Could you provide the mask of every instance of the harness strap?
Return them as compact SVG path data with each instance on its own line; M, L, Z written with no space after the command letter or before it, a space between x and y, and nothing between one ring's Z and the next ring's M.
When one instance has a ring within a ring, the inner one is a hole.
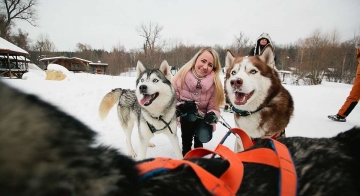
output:
M163 168L174 169L180 166L181 165L185 164L191 167L196 174L197 175L204 186L204 187L214 195L226 195L233 196L235 195L233 191L225 184L225 182L217 178L211 174L201 167L194 163L186 160L175 160L167 158L157 157L159 158L156 158L152 161L142 163L137 165L138 170L139 169L140 173L139 173L141 176L158 168Z
M244 150L251 148L254 144L250 137L241 129L239 128L230 128L230 130L232 133L236 133L240 138L242 141L242 145L243 143Z
M285 134L285 130L281 131L283 132L278 133L274 133L274 134L270 136L266 136L262 138L253 138L251 139L254 145L255 144L259 141L259 140L268 138L275 139L279 137L280 137Z
M147 121L146 122L151 132L154 133L158 131L165 130L163 129L168 128L172 135L173 133L173 132L170 126L170 124L172 120L171 119L169 123L168 123L164 120L163 120L162 116L160 116L157 118L153 117L150 115L153 118L161 121L166 125L163 128L159 129L157 129L151 124Z
M280 174L279 196L291 196L296 195L297 189L297 180L296 171L290 153L285 145L273 139L269 138L271 144L273 148L273 150L266 148L259 148L250 150L235 154L229 149L220 143L214 151L202 148L196 148L188 152L183 158L200 158L210 154L217 154L221 157L229 162L229 168L218 178L214 176L201 167L194 163L186 160L174 160L167 158L157 158L152 161L139 164L137 166L140 171L140 175L143 176L150 172L157 170L174 169L184 164L190 166L197 175L205 188L213 195L229 195L234 196L239 189L244 175L244 167L242 161L245 162L263 164L279 168ZM253 146L251 140L244 131L238 128L231 128L230 131L239 135L239 136L243 141L244 148L247 149Z
M171 119L169 123L168 123L164 120L163 119L160 115L159 120L160 120L164 123L166 127L168 127L170 132L172 133L170 134L173 134L173 130L172 132L170 125Z
M217 154L224 159L228 160L230 165L228 169L223 173L219 179L225 182L229 187L234 195L235 195L241 184L244 172L244 169L243 164L236 154L226 147L220 144L219 144L215 150L216 151L207 150L209 149L200 148L196 148L188 152L184 157L185 158L201 158L207 155L212 154Z
M280 167L279 160L276 154L273 150L266 148L259 148L259 149L241 152L236 155L244 162L261 164L268 165L278 168Z
M270 139L270 141L274 147L274 150L277 154L279 159L280 167L280 181L281 185L280 196L296 195L297 191L297 176L296 172L295 167L290 154L286 146L283 144L273 139Z
M236 154L240 161L267 165L279 168L280 174L279 196L289 196L296 195L297 189L297 177L295 167L292 160L290 153L285 145L272 138L268 138L273 148L274 149L263 148L259 148L241 152ZM247 149L253 146L252 140L250 138L244 131L238 128L231 128L230 131L239 135L243 143L244 149ZM191 158L195 157L198 158L203 157L209 154L210 150L205 149L201 148L197 148L190 151L186 154L184 158ZM232 177L225 175L223 175L231 170L231 163L232 159L227 159L230 165L227 171L219 178L227 183L232 183L239 184L239 189L241 184L243 174L243 164L242 167L241 179L235 179ZM223 145L219 143L214 152L224 158L223 153L228 153L223 150L228 148ZM234 173L230 172L233 174L238 175L238 173ZM236 153L230 152L234 155Z

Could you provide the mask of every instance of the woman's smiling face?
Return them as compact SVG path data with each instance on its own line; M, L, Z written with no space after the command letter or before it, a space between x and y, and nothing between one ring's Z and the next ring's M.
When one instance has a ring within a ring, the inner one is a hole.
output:
M200 77L204 77L209 74L213 71L214 63L214 58L210 52L206 50L204 52L199 55L195 63L194 70L195 68L196 74Z

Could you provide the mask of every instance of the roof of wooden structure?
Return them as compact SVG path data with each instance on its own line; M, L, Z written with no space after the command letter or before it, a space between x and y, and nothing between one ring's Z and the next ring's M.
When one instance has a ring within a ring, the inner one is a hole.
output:
M98 62L96 63L89 63L89 65L94 66L108 66L108 63L104 63Z
M39 59L41 60L39 61L46 62L46 65L51 64L57 64L61 65L66 68L70 71L88 71L88 64L92 62L92 61L87 60L76 57L68 57L61 56L57 57L51 57Z
M18 78L21 78L23 74L27 72L28 70L28 63L30 62L28 58L29 54L28 52L0 37L0 76L7 77L12 77L14 76Z
M22 56L28 56L29 54L28 52L15 45L4 39L0 37L0 54L3 55L8 54Z
M44 61L55 62L57 60L67 60L71 61L73 60L77 62L79 61L87 63L91 63L92 61L87 60L76 57L70 57L60 56L58 57L52 57L44 58L40 59L40 61Z

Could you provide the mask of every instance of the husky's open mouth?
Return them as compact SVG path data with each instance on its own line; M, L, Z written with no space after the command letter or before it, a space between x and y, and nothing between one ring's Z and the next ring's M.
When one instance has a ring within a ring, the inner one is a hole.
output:
M242 92L235 92L235 98L234 103L237 105L242 105L246 104L249 99L251 98L254 93L254 91L251 92L247 94Z
M158 97L159 93L155 93L150 95L148 94L143 94L143 98L140 100L140 104L146 106L148 106Z

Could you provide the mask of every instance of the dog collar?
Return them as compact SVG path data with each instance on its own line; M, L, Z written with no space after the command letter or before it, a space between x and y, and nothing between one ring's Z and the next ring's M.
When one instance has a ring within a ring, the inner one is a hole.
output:
M264 108L260 108L254 111L252 111L240 110L236 108L231 104L230 107L230 109L236 113L241 116L247 116L257 112L261 110L262 109Z

